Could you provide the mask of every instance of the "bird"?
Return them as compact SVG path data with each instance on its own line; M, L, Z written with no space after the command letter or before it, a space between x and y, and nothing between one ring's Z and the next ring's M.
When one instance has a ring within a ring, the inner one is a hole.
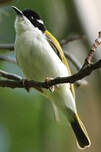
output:
M57 77L66 77L71 75L71 73L66 57L65 57L61 46L57 39L48 31L40 15L35 11L31 9L25 9L21 11L21 10L14 6L12 6L12 7L16 13L15 25L15 29L16 35L15 40L14 49L16 53L16 58L18 66L20 67L26 79L30 80L41 81L41 82L48 81ZM37 90L42 94L42 95L49 99L51 103L52 103L61 110L66 117L74 133L77 140L77 144L79 149L84 149L90 146L91 144L88 134L78 114L76 106L75 97L75 93L73 84L65 83L66 84L61 84L54 86L53 85L54 89L48 89L42 88Z

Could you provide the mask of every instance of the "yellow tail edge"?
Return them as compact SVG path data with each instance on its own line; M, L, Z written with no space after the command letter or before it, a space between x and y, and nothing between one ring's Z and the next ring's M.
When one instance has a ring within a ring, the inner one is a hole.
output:
M77 113L75 114L74 115L74 119L75 120L71 121L71 125L75 135L77 139L77 145L79 149L84 149L88 147L90 147L91 143L91 141L90 140L87 132L84 125L80 119Z

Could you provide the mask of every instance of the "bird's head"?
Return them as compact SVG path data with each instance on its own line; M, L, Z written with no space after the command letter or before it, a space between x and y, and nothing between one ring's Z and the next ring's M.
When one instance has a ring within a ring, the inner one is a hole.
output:
M41 18L39 14L36 12L30 9L26 9L22 11L17 8L14 6L12 6L12 7L15 11L17 15L15 23L15 26L16 30L30 30L28 29L32 28L30 29L37 28L41 31L44 32L46 29L44 25L44 23Z

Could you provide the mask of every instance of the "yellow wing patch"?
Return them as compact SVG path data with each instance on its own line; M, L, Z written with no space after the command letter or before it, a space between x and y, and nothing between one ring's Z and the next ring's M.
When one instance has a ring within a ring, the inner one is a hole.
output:
M71 73L67 60L64 55L63 51L59 43L53 35L49 32L48 31L47 29L45 32L45 33L50 42L55 48L57 52L57 54L61 60L66 66L69 72L69 75L71 75ZM74 98L75 97L75 93L74 86L73 84L70 84L71 90L73 94Z

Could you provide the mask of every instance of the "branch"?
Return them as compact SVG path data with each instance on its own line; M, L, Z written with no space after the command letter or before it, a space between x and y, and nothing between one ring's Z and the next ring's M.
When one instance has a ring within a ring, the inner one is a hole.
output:
M87 58L86 58L84 63L82 67L82 69L89 65L90 64L96 50L101 43L101 32L98 33L98 38L96 39L94 44L92 46L88 54Z
M2 70L0 70L0 76L1 76L8 79L17 81L21 81L22 79L22 77L18 76L19 75L9 73Z
M0 49L8 50L13 51L14 51L14 44L0 44Z
M101 60L98 61L94 64L92 64L88 66L83 69L80 70L80 71L73 75L68 77L59 77L54 79L47 82L39 82L31 80L28 80L22 79L22 81L20 77L19 79L17 75L17 77L17 81L13 81L15 78L16 80L16 76L15 76L11 74L9 75L14 79L12 80L0 80L0 87L4 87L17 88L33 88L31 87L36 88L44 88L49 89L51 86L59 84L68 83L74 83L79 80L80 80L89 75L94 71L97 69L101 68ZM6 75L5 76L6 78ZM8 76L7 77L8 79Z
M66 57L68 57L69 60L74 64L78 71L79 69L80 71L80 64L74 56L69 54L70 53L64 52ZM16 59L12 57L4 55L0 55L0 60L6 61L14 64L18 64L16 62ZM89 83L87 81L83 79L84 80L80 80L75 83L76 86L78 87L87 85ZM3 75L2 74L2 76L3 76ZM7 77L6 76L6 78L7 78Z
M64 50L65 57L69 59L74 66L75 66L78 71L81 69L81 65L79 61L72 55L68 53L68 52ZM83 86L89 85L88 84L87 80L83 79L84 80L79 80L74 84L78 87Z
M79 61L72 55L65 50L64 51L65 57L69 59L74 66L75 66L78 71L81 69L81 65Z
M4 55L0 55L0 60L9 62L15 64L16 64L16 59L12 57Z
M63 48L63 46L68 44L68 43L76 40L80 40L85 38L85 36L81 35L75 35L71 36L66 39L60 41L60 44Z
M0 87L4 87L17 88L26 88L27 90L31 88L32 87L40 89L43 88L50 89L51 86L59 84L68 83L74 83L79 80L80 80L89 75L94 71L97 69L101 68L101 60L100 60L93 64L89 64L91 63L91 60L97 47L101 44L101 32L99 32L99 36L98 37L95 41L95 42L91 48L90 52L88 54L87 58L86 58L84 63L80 71L73 75L68 77L61 77L55 78L52 80L43 82L39 82L31 80L27 80L23 79L20 77L16 75L12 74L10 74L1 70L0 73L1 76L5 78L9 79L11 80L0 80Z
M78 70L80 70L81 66L81 65L77 59L72 55L66 51L64 49L64 53L66 57L66 59L67 57L76 68ZM0 55L0 60L8 62L15 64L16 64L16 59L12 57L4 55ZM5 49L12 51L14 50L14 44L0 44L0 49L2 49L7 50ZM76 82L76 86L78 86L78 87L82 85L83 86L88 84L86 80L81 80Z

